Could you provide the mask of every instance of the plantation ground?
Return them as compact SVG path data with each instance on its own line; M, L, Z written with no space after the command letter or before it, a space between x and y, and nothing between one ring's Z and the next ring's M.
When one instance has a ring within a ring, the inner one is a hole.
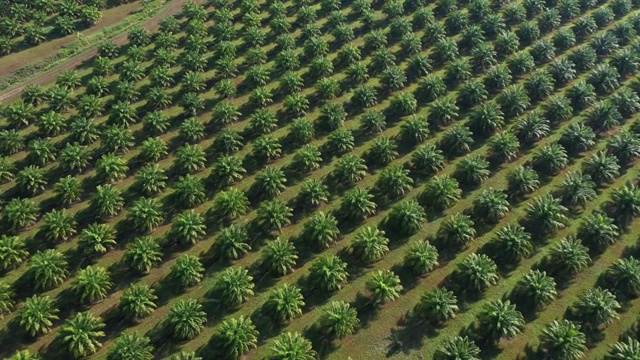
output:
M252 316L260 334L258 348L247 354L246 358L262 358L268 354L274 338L283 331L298 331L310 339L322 359L380 359L430 359L447 339L460 333L474 333L468 329L487 302L507 297L525 272L533 268L544 268L544 261L553 246L564 236L575 234L581 223L580 219L606 203L613 191L628 182L637 183L636 161L623 169L615 181L598 189L598 196L584 206L571 209L567 227L544 239L535 239L535 252L512 269L499 265L501 280L476 298L460 298L460 314L440 328L432 328L414 316L413 310L424 292L445 285L458 264L469 254L486 250L496 231L525 217L530 203L539 196L556 191L567 173L581 169L585 159L606 148L611 137L623 130L629 130L639 116L633 115L611 130L599 136L593 148L571 157L569 164L556 174L542 177L540 189L520 200L511 200L511 211L494 226L477 225L477 237L457 254L440 245L440 266L423 277L417 277L402 267L406 252L412 243L433 236L446 218L471 208L483 188L507 189L506 175L516 166L530 163L536 150L557 141L570 124L584 122L585 110L574 112L573 118L553 125L552 133L529 147L522 146L515 161L491 165L491 175L479 186L465 188L461 200L441 214L431 214L417 233L408 238L393 233L383 224L394 203L419 197L429 179L412 172L414 188L399 199L386 200L377 195L378 212L356 226L339 217L342 238L321 254L336 254L349 263L350 281L335 294L305 296L304 314L280 328L260 316L260 311L271 290L285 283L294 284L305 277L311 264L321 253L310 248L299 235L305 222L312 214L295 214L290 225L267 236L291 239L301 255L293 272L279 278L266 273L259 265L265 238L254 239L252 251L238 261L226 262L212 253L220 224L209 223L207 236L190 248L173 247L166 249L162 263L144 277L131 271L121 260L131 235L126 226L127 208L138 194L131 188L136 170L142 165L137 158L142 140L149 136L140 121L128 127L134 132L137 145L123 155L130 167L127 178L113 185L125 194L126 207L119 215L105 220L119 230L117 247L97 259L94 265L110 269L115 285L107 298L89 306L80 306L69 288L75 272L91 263L76 252L78 236L53 246L68 255L72 274L61 286L43 293L54 298L62 311L52 333L33 339L23 335L15 342L14 320L23 300L34 292L29 287L28 262L3 274L1 280L15 285L18 303L13 312L0 320L0 357L9 356L14 350L25 348L53 359L61 354L52 344L60 325L76 311L87 310L104 318L107 326L102 348L94 357L104 358L121 331L134 331L151 336L157 357L164 357L181 350L197 351L205 356L211 353L212 337L223 320L244 315ZM563 317L584 290L595 287L600 276L617 259L631 255L638 257L637 243L640 226L636 220L626 228L618 241L601 254L592 254L592 263L559 289L557 298L536 314L527 316L523 332L512 339L500 341L498 348L483 347L482 359L540 358L538 337L547 323ZM194 340L182 342L163 336L160 330L170 308L177 299L200 299L208 315L208 324ZM221 272L232 264L250 269L256 284L255 295L235 311L224 311L210 292ZM325 340L315 327L325 308L333 300L346 300L359 310L360 326L355 334L336 341ZM132 281L153 285L159 296L158 309L138 323L124 322L116 308L122 292ZM361 226L379 226L388 231L391 251L381 260L366 266L359 265L349 252L353 236ZM211 166L221 156L210 150L219 129L211 123L213 107L220 100L210 86L219 78L212 65L202 74L209 86L199 94L206 107L197 117L207 125L206 138L197 144L208 151L207 168L193 175L208 179ZM365 285L372 271L392 268L401 278L404 290L398 299L375 309L370 306ZM625 301L618 320L607 326L602 338L589 344L588 359L602 359L611 345L636 324L640 300ZM208 268L201 284L182 291L170 287L169 272L178 255L197 254ZM355 145L350 153L365 158L374 137L396 137L406 117L395 119L388 117L388 126L382 133L371 136L359 132L361 112L350 109L343 128L354 131ZM239 48L237 59L240 74L232 80L238 85L238 95L228 100L242 111L240 119L227 127L240 133L247 128L252 109L248 104L249 91L242 85L247 67L242 65L245 53L239 34L233 41ZM288 204L299 192L305 177L327 181L339 156L325 155L321 167L304 177L289 177L286 190L276 197ZM176 148L182 144L176 127L184 117L175 100L165 112L173 119L173 127L159 136L170 145L170 155L157 164L170 173ZM232 187L248 192L264 164L251 162L253 137L246 135L244 147L234 155L243 160L248 174ZM50 175L47 190L31 199L41 206L41 215L57 206L52 188L61 172L56 161L42 168ZM83 217L95 185L102 183L92 168L75 176L84 181L85 191L81 201L69 207L66 212ZM307 67L303 59L297 73L306 78L302 94L313 100L305 118L313 122L319 118L321 102L314 99L314 82L306 77ZM462 159L471 154L486 156L490 153L485 139L477 135L471 151L462 156L448 158L446 167L436 175L452 174ZM331 77L339 81L342 87L340 95L330 103L349 105L353 86L346 81L344 67L336 66ZM379 102L372 109L385 110L395 94L415 91L421 79L410 78L401 89L386 93L379 91ZM38 232L42 224L40 220L32 227L19 231L31 253L49 245L40 241ZM341 10L357 33L351 44L362 47L365 33L346 1ZM398 135L399 155L389 165L399 164L409 168L416 146L404 144ZM328 212L339 209L343 191L331 188L329 201L314 210ZM639 13L634 10L577 42L583 44ZM150 81L145 78L135 83L143 95L133 104L141 120L145 113L145 93ZM370 166L367 175L354 187L374 189L381 168ZM296 149L285 147L282 155L267 166L284 168L291 163ZM374 6L374 27L387 30L389 22L379 3ZM424 143L436 144L451 126L431 126L431 136ZM396 64L406 70L409 59L391 40L388 47L397 56ZM162 226L153 230L152 235L160 240L166 235L175 212L170 212ZM553 95L562 94L579 80L588 78L589 69L569 83L555 86ZM240 224L251 224L260 203L253 201L249 213L233 221ZM0 191L7 201L14 196L15 180L0 185ZM171 184L177 176L170 176L170 185L155 198L170 207ZM287 119L283 118L278 129L269 135L282 140L288 135ZM27 165L25 150L9 156L19 169ZM323 38L332 45L328 58L334 60L341 46L333 44L333 36L323 31ZM216 194L209 194L206 202L195 207L195 211L204 214L211 208ZM429 116L432 102L419 101L415 115ZM84 63L77 69L84 86L92 71L90 65ZM282 96L274 96L274 102L266 107L273 115L282 110ZM273 66L274 46L272 42L263 46L269 57L265 66ZM327 134L318 131L311 144L319 147L327 141ZM50 139L60 149L68 142L66 133ZM511 130L524 115L506 118L505 130ZM54 71L34 81L41 84L49 84L58 72ZM38 137L36 125L19 130L30 138ZM473 109L460 111L456 123L466 123ZM563 57L577 49L577 45L565 50L556 49L555 58ZM274 71L267 87L275 94L278 78ZM621 87L629 87L635 81L633 73L621 80ZM296 18L293 3L285 2L290 9L287 19L293 24ZM513 84L525 84L530 74L514 77ZM320 12L316 24L325 29L327 16ZM433 74L444 75L444 67L434 62ZM204 56L212 56L215 40L209 36L211 43ZM543 100L527 108L527 113L543 107ZM97 161L100 143L89 145ZM456 96L460 86L450 86L447 96ZM371 53L363 51L362 64L369 64ZM377 77L372 74L367 84L379 86ZM484 102L493 101L501 92L495 90ZM423 52L431 55L432 44L424 43ZM302 29L294 26L292 35L299 38ZM79 98L86 90L83 86L73 93ZM102 124L108 122L106 114L95 119ZM414 29L415 34L425 37L424 29ZM180 86L176 84L169 92L177 95ZM232 13L238 19L241 11L235 6ZM242 26L238 20L234 27L240 35ZM122 63L125 58L122 51L115 63ZM550 39L558 30L540 36ZM151 56L143 65L149 68L153 61ZM112 83L117 82L117 74L107 78ZM591 16L592 8L579 16ZM482 79L486 70L474 74ZM573 23L567 22L561 26L569 29ZM461 57L469 57L468 51L461 51ZM206 11L211 15L215 8L210 6ZM93 221L79 221L82 227ZM206 23L210 28L215 23L210 19ZM322 7L317 3L311 7L318 10ZM268 17L263 3L263 18ZM269 31L265 20L262 30ZM521 45L519 51L531 49Z

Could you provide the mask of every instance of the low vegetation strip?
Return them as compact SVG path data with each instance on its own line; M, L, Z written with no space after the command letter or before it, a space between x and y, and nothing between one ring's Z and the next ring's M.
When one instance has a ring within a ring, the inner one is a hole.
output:
M59 357L207 359L267 358L272 359L377 359L568 359L637 358L640 265L637 241L640 194L637 175L640 153L639 4L627 0L503 1L304 1L213 0L202 6L186 2L181 19L163 19L156 34L138 28L128 33L129 45L102 44L90 67L61 73L53 85L25 87L22 99L4 106L0 142L3 203L0 245L0 311L7 314L0 322L3 355ZM19 341L4 340L21 333Z

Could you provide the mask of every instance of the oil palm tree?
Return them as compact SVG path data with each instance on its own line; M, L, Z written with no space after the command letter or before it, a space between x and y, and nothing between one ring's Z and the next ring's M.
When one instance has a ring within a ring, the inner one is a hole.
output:
M355 256L360 260L366 262L374 262L383 258L389 250L388 246L389 242L388 238L385 237L385 232L376 228L370 227L363 227L358 230L355 235L352 244L352 249Z
M367 290L371 293L372 301L376 304L382 304L396 300L400 295L403 289L399 277L390 270L382 270L375 272L371 275L366 284Z
M79 298L81 302L90 303L106 298L108 292L113 286L110 275L108 270L102 267L87 266L86 268L79 270L71 286L74 291Z
M157 299L153 288L145 284L133 284L124 290L119 302L118 307L119 311L129 320L143 318L151 314L155 310L157 306L155 302Z
M30 165L17 172L16 179L16 185L21 193L30 196L34 196L44 191L47 184L47 180L44 171L40 168L36 166Z
M184 340L193 338L199 334L202 331L207 320L207 314L203 311L202 306L196 299L179 299L169 310L169 314L167 320L172 333L176 337Z
M83 191L82 185L79 179L69 175L59 179L59 180L54 186L54 192L56 195L56 199L60 201L63 206L67 206L80 200L82 195Z
M377 206L373 199L373 195L363 188L354 188L354 189L347 191L342 198L340 208L343 214L345 214L350 218L360 220L364 219L368 216L373 215L376 211Z
M458 302L457 298L453 292L441 287L438 287L431 291L425 291L420 298L420 300L416 307L416 310L420 316L430 323L439 324L456 317L456 314L459 310Z
M550 253L552 264L556 266L558 274L574 275L581 270L589 265L591 261L588 251L589 249L583 245L581 240L571 236L566 236L553 246Z
M149 338L138 333L134 332L129 334L122 334L115 340L115 344L111 348L107 355L107 360L129 360L134 359L147 360L151 360L154 358L152 353L153 351L153 347Z
M162 207L159 201L153 198L141 197L133 202L129 210L128 217L136 230L147 233L159 226L164 222L165 216L164 212L161 207Z
M280 323L284 323L302 315L302 309L305 305L303 296L299 287L295 285L290 285L285 283L283 286L276 288L272 290L265 304L265 307L274 319Z
M449 156L460 155L468 152L471 150L471 146L474 142L473 138L473 134L469 128L461 124L454 124L452 127L445 131L440 140L439 146L442 151L446 150Z
M218 337L223 350L226 355L232 358L237 359L249 352L251 348L256 348L259 334L250 318L240 315L239 317L226 320L221 324L218 330Z
M122 259L130 268L143 273L147 273L162 260L162 251L160 246L155 239L145 236L136 238L128 244Z
M271 349L272 354L269 359L278 360L314 360L316 357L316 353L312 348L312 343L299 333L285 332L275 339Z
M304 225L303 234L311 240L315 244L323 248L327 248L336 241L340 233L337 219L332 214L328 214L320 211L309 219Z
M438 359L445 360L456 360L460 359L471 360L480 360L480 349L472 340L467 337L455 336L447 339L442 347L437 350Z
M25 248L25 242L19 237L4 234L0 236L0 269L5 270L14 268L23 262L29 256L29 252Z
M522 313L516 309L516 306L509 301L496 300L487 303L478 317L479 326L483 335L495 342L505 338L512 338L521 332L525 323Z
M614 219L609 217L604 213L599 211L595 211L584 218L584 219L578 230L578 236L586 242L590 246L600 251L606 249L606 247L615 243L620 234L618 226L614 224Z
M186 287L192 286L198 284L204 276L204 267L197 256L186 254L178 257L175 264L171 268L171 275L181 286Z
M475 186L479 185L488 178L490 174L488 161L480 155L476 154L477 155L470 155L461 160L456 167L454 175L459 181L466 185Z
M597 287L585 290L578 298L578 299L574 305L574 310L581 320L586 324L593 327L597 327L601 325L607 325L619 318L618 312L621 308L621 306L617 300L615 295L608 290Z
M393 206L389 215L388 220L397 231L405 235L410 235L416 233L422 226L426 218L426 214L424 210L416 200L404 200Z
M277 276L281 276L293 271L293 267L294 267L298 258L297 252L293 243L287 239L277 238L268 242L264 251L262 261L268 271L275 273Z
M216 241L216 245L220 254L227 259L234 260L239 258L251 250L251 246L247 243L248 237L245 227L235 224L231 224L231 225L222 229L221 232Z
M39 251L32 256L30 260L30 270L34 277L36 288L46 290L61 285L69 274L68 267L68 263L62 253L54 249L47 249L49 250Z
M534 199L532 203L529 204L527 218L542 231L552 231L564 228L567 221L567 215L568 209L562 205L560 199L556 198L549 194Z
M555 320L547 325L540 337L541 342L540 346L547 354L555 359L562 360L577 360L582 358L587 350L585 333L581 332L579 326L567 320Z
M257 192L263 197L268 198L272 198L278 195L286 189L286 185L287 180L284 173L281 169L273 167L266 167L262 172L257 175L254 185Z
M320 322L327 333L338 338L342 338L355 332L360 322L356 308L352 308L350 304L342 301L332 301L330 305L323 312Z
M61 342L69 353L75 358L79 358L94 354L102 345L98 339L104 337L105 333L101 330L106 326L100 317L97 317L89 312L81 312L76 314L73 318L67 319L61 328L57 335Z
M607 359L622 359L620 360L628 359L632 359L636 357L640 356L640 342L628 336L624 341L620 341L614 344L610 345L610 350L609 350Z
M48 296L35 295L24 300L24 303L18 312L17 315L21 329L28 333L33 337L48 333L53 326L53 322L59 319L57 315L59 311L55 306L55 302Z
M270 231L274 229L280 231L285 226L290 224L292 216L293 216L292 209L286 205L283 201L277 199L262 202L258 208L256 220Z
M490 223L495 223L505 216L506 216L510 209L510 205L507 199L507 195L502 191L491 188L487 188L481 192L479 196L473 201L474 213L478 218Z
M232 306L237 306L241 304L254 294L253 289L254 288L253 277L249 275L248 271L241 267L228 267L221 275L216 285L216 287L220 293L223 301L225 303Z
M203 216L192 210L186 210L177 215L172 223L171 232L179 241L185 244L194 244L206 234L206 225Z
M364 160L352 154L347 154L337 160L333 174L336 180L348 184L352 184L359 181L363 179L367 171L367 167Z
M206 199L205 187L201 179L190 175L186 175L178 178L173 187L177 202L177 208L189 208L201 204Z
M608 268L605 274L605 278L608 284L619 293L632 297L636 297L640 289L640 261L632 256L625 258L619 259Z
M457 270L463 284L469 289L475 291L482 291L492 285L496 285L499 279L497 272L497 267L494 261L485 254L479 254L473 253L469 255L458 265Z
M444 169L444 153L433 144L426 144L418 147L413 153L411 157L411 164L414 170L415 170L422 175L430 175Z
M515 291L524 299L529 303L537 307L539 307L549 303L557 296L556 283L553 277L549 276L546 272L538 270L530 270L517 283Z
M346 270L347 264L335 255L324 255L326 256L321 256L313 262L310 268L309 281L316 290L331 292L340 289L347 280L348 274Z

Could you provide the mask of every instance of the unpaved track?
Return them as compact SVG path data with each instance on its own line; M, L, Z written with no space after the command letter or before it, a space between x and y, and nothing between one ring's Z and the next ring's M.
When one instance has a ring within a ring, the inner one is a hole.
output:
M54 81L58 74L64 71L75 68L94 57L99 52L95 45L93 48L75 56L62 64L55 67L23 82L19 86L8 91L0 95L0 102L10 102L16 99L21 93L24 88L29 85L36 84L43 85ZM153 31L158 29L160 20L166 17L175 15L181 11L182 6L187 0L170 0L170 4L165 8L142 25L143 28ZM127 39L127 33L124 33L111 39L119 45L126 43ZM201 3L204 1L196 1L196 3Z

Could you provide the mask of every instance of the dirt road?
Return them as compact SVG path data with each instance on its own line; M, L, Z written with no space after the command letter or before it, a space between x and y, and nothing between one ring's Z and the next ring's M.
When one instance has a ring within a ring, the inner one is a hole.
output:
M63 71L75 68L94 57L98 51L95 45L93 48L75 56L67 61L22 83L17 87L10 90L0 95L0 102L10 102L19 97L23 89L27 86L33 84L38 84L43 85L54 81L58 74ZM180 12L186 0L170 0L170 4L159 13L154 16L141 26L151 31L157 30L161 19L174 15ZM116 43L120 45L126 43L127 39L127 32L111 39ZM200 3L205 2L202 0L195 3Z

